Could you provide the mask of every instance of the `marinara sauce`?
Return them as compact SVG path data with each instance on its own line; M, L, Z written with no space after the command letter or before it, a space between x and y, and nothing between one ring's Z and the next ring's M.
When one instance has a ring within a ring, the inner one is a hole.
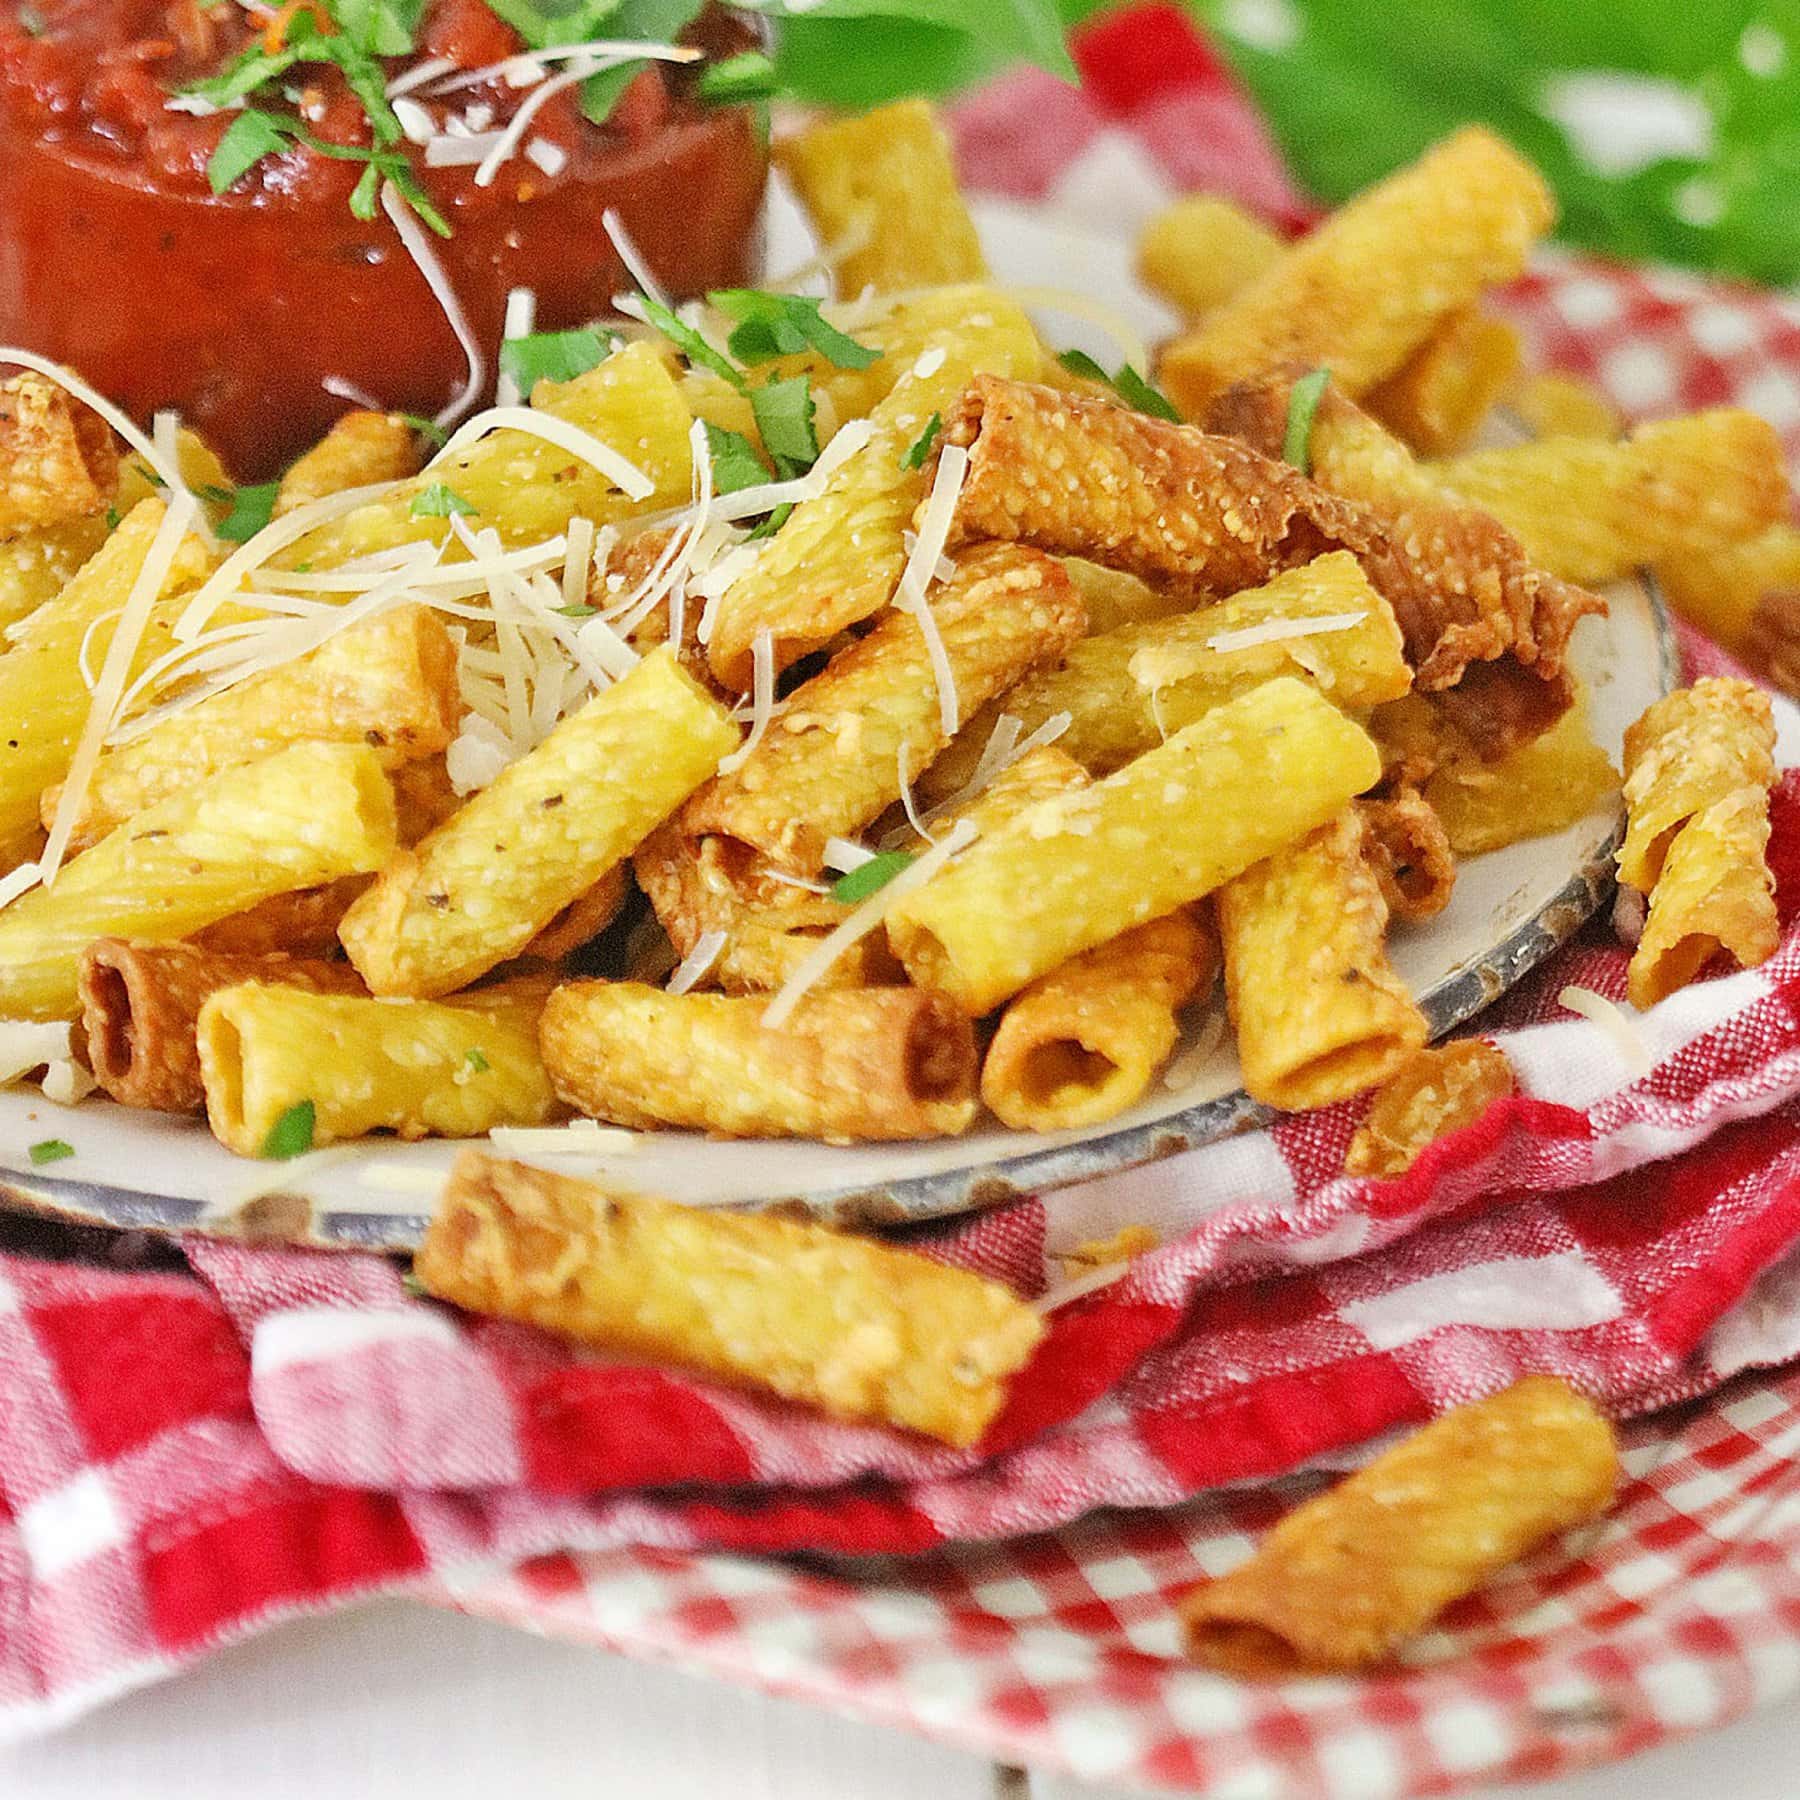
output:
M182 89L217 72L271 27L271 9L213 0L0 0L0 338L65 362L141 419L172 408L214 445L240 480L263 479L319 437L348 406L323 385L333 377L395 409L431 417L457 392L466 367L449 322L385 216L358 220L349 203L362 167L299 144L266 158L223 195L210 191L206 164L236 112L196 116L168 105ZM638 75L603 127L586 120L573 87L537 109L527 135L535 157L515 154L484 189L470 167L427 168L417 148L407 147L419 180L454 232L430 243L491 363L510 289L533 289L540 331L592 320L628 279L601 221L613 207L657 277L679 295L744 279L766 176L766 149L752 112L697 101L691 66L661 65ZM428 0L413 57L388 65L392 77L430 57L479 70L521 51L520 39L479 0ZM368 120L335 66L304 64L290 71L282 99L324 143L367 144ZM475 117L501 130L528 95L497 76L426 104L438 126ZM717 10L703 17L694 40L714 55L746 47L748 27Z

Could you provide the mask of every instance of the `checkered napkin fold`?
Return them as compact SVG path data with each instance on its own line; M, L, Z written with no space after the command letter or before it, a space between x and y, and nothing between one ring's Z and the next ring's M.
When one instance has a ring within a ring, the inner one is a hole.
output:
M193 1243L184 1266L156 1272L0 1253L0 1738L42 1728L283 1614L557 1549L629 1544L875 1554L1041 1530L1100 1506L1161 1506L1213 1485L1267 1478L1504 1385L1524 1371L1560 1372L1622 1416L1708 1389L1736 1369L1800 1355L1800 1210L1800 775L1776 791L1772 850L1787 941L1763 969L1687 989L1640 1022L1647 1072L1612 1038L1554 1003L1566 981L1622 997L1624 955L1598 926L1482 1022L1504 1043L1523 1090L1389 1183L1338 1175L1360 1108L1350 1105L912 1237L915 1248L1038 1292L1061 1277L1057 1252L1130 1224L1151 1226L1161 1246L1115 1285L1063 1308L984 1444L962 1454L647 1367L612 1365L520 1327L462 1319L408 1296L385 1260ZM1108 196L1209 181L1290 216L1301 209L1251 114L1203 67L1126 34L1088 56L1089 92L1080 97L1021 76L964 109L961 149L981 184L1077 203ZM1611 329L1642 345L1676 338L1692 300L1637 277L1593 270L1525 283L1514 315L1554 359L1596 372ZM1744 332L1671 363L1669 404L1696 404L1736 390L1774 309L1735 302ZM1800 368L1800 347L1764 347L1757 367ZM1560 302L1584 294L1580 332Z

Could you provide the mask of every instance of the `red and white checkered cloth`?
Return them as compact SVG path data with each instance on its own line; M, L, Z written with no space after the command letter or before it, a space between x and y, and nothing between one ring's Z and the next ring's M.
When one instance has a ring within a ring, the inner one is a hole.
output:
M1536 1370L1561 1372L1625 1417L1664 1407L1800 1353L1800 931L1764 969L1691 988L1639 1022L1654 1067L1639 1076L1609 1036L1555 1006L1564 981L1622 995L1623 955L1596 928L1493 1014L1525 1090L1390 1184L1337 1178L1355 1106L915 1236L917 1247L1040 1292L1060 1250L1128 1223L1153 1225L1164 1245L1116 1286L1066 1307L985 1444L963 1455L651 1369L610 1366L536 1334L409 1301L385 1261L195 1243L185 1265L152 1271L0 1253L0 1738L40 1729L281 1615L399 1586L920 1728L984 1750L1142 1782L1226 1781L1241 1794L1440 1792L1482 1776L1536 1774L1714 1721L1800 1681L1787 1438L1800 1433L1800 1383L1739 1378L1730 1406L1638 1431L1640 1481L1601 1533L1506 1577L1380 1679L1241 1689L1178 1662L1170 1599L1198 1574L1227 1568L1283 1502L1263 1487L1188 1497L1282 1475ZM960 144L976 181L1124 216L1192 182L1228 187L1297 222L1304 213L1257 123L1171 9L1150 7L1088 38L1086 96L1018 76L964 109ZM1513 313L1552 360L1593 373L1630 407L1748 399L1788 430L1800 423L1800 314L1768 297L1557 258L1511 297ZM1776 794L1774 850L1784 922L1800 915L1800 774ZM747 1550L852 1556L848 1566L745 1560Z

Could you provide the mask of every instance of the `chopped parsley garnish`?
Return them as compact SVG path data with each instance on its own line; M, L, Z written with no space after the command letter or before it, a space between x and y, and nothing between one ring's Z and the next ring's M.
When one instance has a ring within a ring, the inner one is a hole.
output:
M929 456L942 427L941 413L933 412L920 435L909 448L902 460L902 467L909 470L921 469Z
M1072 349L1059 354L1057 361L1071 373L1109 385L1133 409L1172 423L1180 423L1180 415L1168 398L1129 363L1123 364L1116 376L1109 376L1101 365L1088 353Z
M771 98L779 91L780 81L773 61L762 52L750 51L732 56L703 70L696 83L695 92L702 101L711 104L735 104Z
M882 852L840 877L830 888L830 899L842 904L856 904L879 891L900 874L914 861L913 853L897 850Z
M16 15L21 28L30 36L34 38L42 37L46 29L46 23L42 15L34 5L22 4L17 9Z
M260 1155L265 1160L290 1160L312 1149L316 1127L316 1109L313 1100L307 1099L296 1103L281 1114L269 1131L262 1145Z
M673 311L646 295L639 295L639 301L647 321L686 356L691 364L707 368L741 391L747 386L742 371L708 342L700 332L679 318Z
M297 129L258 109L246 108L233 119L208 159L206 170L209 186L215 195L223 194L266 156L287 149L297 136Z
M500 350L501 367L523 394L529 395L540 380L567 382L595 368L605 358L616 341L611 334L589 329L535 333L506 340Z
M402 1288L409 1296L420 1299L430 1298L430 1294L414 1270L408 1269L401 1274L400 1281Z
M442 449L448 441L448 432L433 420L417 414L401 413L394 415L435 449Z
M591 605L581 604L573 604L553 609L558 616L573 620L585 620L598 615L599 609Z
M473 504L444 483L431 483L415 496L410 506L410 516L417 518L448 518L454 515L467 516L475 514L478 510Z
M836 329L823 318L819 299L750 289L731 289L709 292L708 303L736 323L728 341L731 354L749 366L814 349L836 368L864 369L879 359L881 353Z
M105 524L108 532L116 531L121 523L121 516L117 505L109 505L106 510L105 517Z
M748 438L737 432L706 422L705 430L712 462L712 479L715 493L723 495L766 484L772 477Z
M787 521L794 509L793 503L789 502L777 507L760 523L747 534L746 541L760 541L773 537Z
M249 540L269 524L279 490L279 481L228 490L212 488L202 490L203 497L230 508L216 526L217 536L228 541L241 543Z
M1290 390L1283 446L1283 459L1304 474L1310 475L1312 470L1311 437L1318 410L1330 378L1329 368L1319 368L1296 379Z
M64 1140L49 1138L33 1144L28 1149L29 1160L35 1168L74 1157L76 1153L73 1147Z
M479 1047L472 1047L466 1052L465 1063L474 1073L485 1073L490 1071L491 1064Z
M803 375L769 382L752 390L749 398L764 446L785 478L792 478L811 468L820 455L814 424L815 406L809 381Z

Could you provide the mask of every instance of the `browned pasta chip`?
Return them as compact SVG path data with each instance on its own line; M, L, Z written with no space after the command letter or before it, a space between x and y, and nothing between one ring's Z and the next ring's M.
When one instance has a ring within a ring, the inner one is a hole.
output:
M1402 785L1384 794L1357 802L1366 827L1364 849L1392 917L1408 922L1420 922L1437 915L1448 903L1454 889L1456 871L1451 841L1439 814L1416 788Z
M1231 1673L1262 1676L1309 1670L1354 1670L1382 1660L1448 1606L1557 1533L1602 1514L1610 1504L1620 1479L1618 1451L1609 1422L1561 1379L1529 1376L1495 1397L1447 1412L1327 1492L1303 1504L1275 1526L1247 1564L1185 1596L1180 1607L1190 1656Z
M798 965L853 910L809 886L781 879L780 872L736 841L717 837L692 838L673 820L652 833L634 856L634 871L676 953L683 958L695 951L704 935L714 932L723 943L703 980L736 995L779 990ZM870 934L848 948L819 979L821 988L862 987L899 981L902 973L879 934Z
M1445 317L1473 303L1485 289L1520 275L1532 245L1554 220L1554 200L1540 174L1506 144L1482 127L1467 127L1434 146L1422 158L1357 196L1292 247L1246 288L1165 352L1160 368L1165 388L1189 416L1196 416L1234 380L1289 364L1330 367L1346 390L1359 395L1398 369Z
M204 1091L196 1042L196 1025L202 1005L213 993L247 980L290 985L318 992L362 993L362 984L348 965L282 956L221 955L190 944L146 944L105 937L90 945L80 959L81 1020L91 1069L102 1090L122 1105L166 1112L194 1112L204 1107Z
M1390 1178L1407 1172L1428 1145L1480 1119L1494 1102L1517 1092L1511 1064L1497 1047L1481 1039L1466 1039L1418 1050L1376 1090L1366 1121L1358 1129L1346 1154L1345 1170L1349 1175Z
M801 876L816 874L829 838L853 836L900 797L903 789L945 747L944 695L926 634L913 614L892 610L870 631L789 696L771 731L741 766L707 784L683 808L682 827L690 834L731 836ZM928 602L948 667L950 692L958 704L973 710L1074 646L1086 626L1080 597L1058 563L1039 553L1013 545L986 545L961 553L956 572Z
M1532 566L1519 542L1498 520L1445 488L1406 448L1352 401L1328 385L1315 416L1309 442L1314 477L1325 486L1381 516L1412 580L1374 579L1394 604L1421 687L1429 690L1454 686L1469 663L1511 656L1548 682L1561 674L1572 628L1583 615L1606 610L1600 598ZM1275 455L1285 436L1293 377L1281 373L1234 387L1214 409L1210 422Z
M1395 373L1365 395L1366 409L1420 455L1442 456L1462 448L1515 377L1521 358L1521 343L1514 328L1471 307L1449 316Z
M382 482L403 480L417 473L422 463L422 437L402 415L355 409L338 419L322 439L292 463L281 479L273 511L275 518L342 491Z
M1377 878L1364 853L1366 827L1354 807L1299 842L1257 864L1219 891L1217 903L1228 1002L1236 1032L1245 1088L1256 1100L1287 1110L1310 1110L1361 1093L1393 1073L1429 1035L1423 1014L1388 961L1385 945L1387 911Z
M119 458L111 427L98 415L48 378L25 372L0 384L0 534L57 525L104 509L119 489Z
M843 1418L888 1422L963 1447L975 1444L1000 1410L1011 1378L1026 1362L1045 1332L1039 1315L998 1283L880 1242L774 1217L689 1208L648 1196L610 1192L584 1182L464 1151L414 1263L426 1290L464 1307L537 1325L607 1350L675 1365L764 1390Z
M1164 209L1144 230L1137 244L1137 270L1142 282L1190 322L1202 319L1233 298L1280 261L1286 247L1280 235L1237 204L1221 196L1203 193L1186 196Z
M1669 603L1687 619L1777 681L1788 692L1800 685L1800 558L1800 529L1784 523L1730 545L1713 545L1667 555L1657 565L1656 574Z
M552 962L563 960L590 942L612 923L622 909L631 883L624 865L609 869L594 885L572 902L529 942L522 956Z
M1077 957L1033 983L1008 1004L982 1066L981 1094L991 1111L1015 1129L1048 1131L1092 1124L1114 1117L1140 1099L1178 1041L1178 1010L1217 979L1218 943L1211 925L1185 910L1136 928Z
M1682 825L1669 848L1651 894L1647 921L1627 971L1628 996L1633 1006L1648 1007L1691 982L1722 952L1745 969L1766 961L1778 947L1780 935L1774 897L1774 881L1766 859L1770 830L1766 791L1746 786L1712 802Z
M812 993L779 1028L764 1026L765 999L694 993L676 995L637 983L590 981L568 984L551 996L542 1025L543 1051L559 1095L590 1116L637 1128L670 1125L748 1137L807 1136L838 1140L901 1139L960 1133L974 1118L977 1060L971 1024L958 1008L941 995L904 987Z
M1612 401L1592 381L1559 371L1542 371L1524 377L1506 394L1504 405L1539 438L1563 436L1608 439L1618 436L1624 429L1624 419Z
M347 877L326 885L272 896L254 906L220 920L191 935L189 941L204 950L222 955L258 958L279 954L322 960L340 952L337 929L353 901L371 885L372 877Z
M1688 820L1719 799L1747 788L1766 792L1774 781L1774 720L1768 696L1749 682L1708 676L1655 702L1627 731L1624 748L1628 832L1617 856L1621 880L1647 894L1652 890L1677 832Z

